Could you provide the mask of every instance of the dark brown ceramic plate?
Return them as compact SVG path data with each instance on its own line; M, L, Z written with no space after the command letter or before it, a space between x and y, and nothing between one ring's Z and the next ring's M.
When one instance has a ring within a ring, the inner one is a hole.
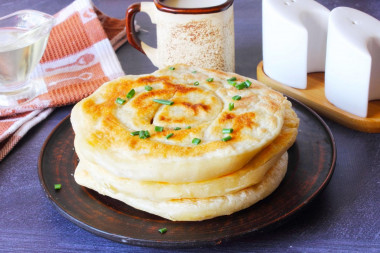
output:
M283 181L277 190L267 198L249 208L228 216L224 216L200 222L173 222L135 209L119 201L100 195L93 191L80 186L74 181L73 174L77 164L77 157L73 147L74 134L68 116L55 128L45 142L41 151L39 159L39 176L42 187L53 204L62 215L79 226L97 235L119 242L142 246L169 247L199 246L219 244L236 237L259 231L280 224L307 204L313 199L326 187L333 173L336 159L336 149L332 134L327 126L319 116L302 104L290 98L300 119L299 133L296 142L289 150L289 158L288 171ZM62 183L62 190L54 191L54 184ZM166 234L160 234L157 230L164 227L168 229Z

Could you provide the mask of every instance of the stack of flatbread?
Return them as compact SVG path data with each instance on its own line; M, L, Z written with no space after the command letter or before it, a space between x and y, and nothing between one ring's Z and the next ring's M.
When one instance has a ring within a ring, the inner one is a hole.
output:
M80 160L74 176L77 183L100 193L119 200L133 207L171 220L184 221L197 221L230 214L248 207L269 195L277 188L286 173L288 160L287 151L296 139L299 121L289 102L283 95L252 79L235 74L183 65L175 65L157 71L149 75L127 76L105 83L93 94L75 105L71 115L71 120L75 135L75 149Z

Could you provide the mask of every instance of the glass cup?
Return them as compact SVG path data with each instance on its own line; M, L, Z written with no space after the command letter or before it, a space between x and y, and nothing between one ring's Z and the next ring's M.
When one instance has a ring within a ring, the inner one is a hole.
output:
M22 10L0 18L0 107L13 107L29 101L38 95L40 91L39 85L30 79L30 75L38 64L43 54L46 47L49 35L54 23L54 17L38 11L30 10Z

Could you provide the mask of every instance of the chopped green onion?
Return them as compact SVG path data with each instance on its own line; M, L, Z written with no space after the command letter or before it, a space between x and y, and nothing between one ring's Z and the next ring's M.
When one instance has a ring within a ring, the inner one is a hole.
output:
M159 126L155 126L155 131L158 132L162 132L164 128L165 127Z
M174 130L181 130L181 128L179 127L175 127Z
M151 86L147 85L145 87L146 92L147 91L151 91L153 88Z
M139 138L142 139L146 139L147 137L145 135L145 131L139 131Z
M194 71L190 72L194 74L198 72L195 70Z
M222 133L227 134L228 133L232 133L233 131L233 129L231 128L227 128L229 129L224 129L223 128Z
M136 136L140 134L140 131L133 131L135 132L131 132L132 137L133 136Z
M150 137L149 131L145 130L143 130L139 132L139 138L141 139L145 139Z
M236 95L231 98L234 100L240 100L241 98L241 96L240 95Z
M239 90L246 88L247 88L247 84L244 82L237 84L235 87Z
M158 229L159 233L163 234L167 232L167 228L162 228Z
M164 138L168 139L170 138L175 134L171 133L169 134Z
M199 82L197 81L193 83L195 84L193 85L198 86L199 84Z
M167 105L171 105L175 102L171 101L162 99L153 99L153 101L161 104Z
M206 79L207 82L211 82L215 79L211 78Z
M229 135L225 137L221 139L221 140L225 142L230 140L233 138Z
M231 112L234 108L234 103L229 103L229 109Z
M202 140L198 138L194 138L192 141L192 143L198 145L201 141Z
M237 82L235 81L231 81L227 80L228 83L233 86L236 86Z
M127 101L121 98L117 98L115 102L118 104L122 105Z
M240 83L235 86L236 88L240 90L246 88L250 87L252 83L251 81L247 80L245 81Z
M238 79L236 77L232 77L228 79L226 80L228 81L236 81Z
M191 129L191 126L187 126L186 129Z
M54 189L56 190L60 190L62 185L60 184L54 184Z
M170 70L175 70L175 67L169 67Z
M126 97L130 99L131 98L135 95L135 90L133 89L131 89L126 96Z

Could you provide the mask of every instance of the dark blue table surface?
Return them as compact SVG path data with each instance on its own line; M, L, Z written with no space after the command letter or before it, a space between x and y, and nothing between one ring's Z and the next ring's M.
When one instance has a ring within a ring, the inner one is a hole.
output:
M303 210L286 223L273 230L236 239L224 244L213 247L197 249L177 249L172 251L195 252L207 252L211 251L224 252L314 252L339 251L380 252L380 134L369 134L352 130L329 120L325 119L335 138L337 149L337 160L335 172L327 188ZM72 106L56 109L52 115L31 130L0 164L0 252L68 252L89 251L112 252L166 252L170 250L139 247L121 244L97 236L77 226L61 216L46 197L40 185L37 172L38 157L43 143L52 130L70 111ZM255 78L257 65L262 59L261 18L261 0L235 0L236 71L240 74ZM0 16L22 9L35 9L53 14L70 3L70 0L0 0ZM126 74L135 74L150 73L156 69L145 56L127 44L116 52ZM317 0L330 9L340 6L346 6L358 9L380 19L380 0ZM127 0L93 0L94 4L107 14L119 18L124 18L126 8L135 1ZM144 30L152 31L152 25L146 15L140 13L137 20ZM142 32L140 37L154 45L155 32Z

